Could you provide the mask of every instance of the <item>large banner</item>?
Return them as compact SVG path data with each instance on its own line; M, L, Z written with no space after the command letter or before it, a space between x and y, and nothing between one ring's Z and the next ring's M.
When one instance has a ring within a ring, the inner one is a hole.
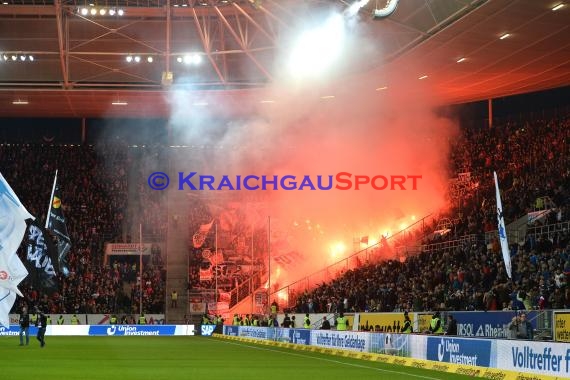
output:
M557 343L508 340L497 340L497 346L498 358L497 367L508 370L527 372L539 374L557 376L561 378L570 378L570 345L563 343Z
M404 322L404 312L400 313L358 313L358 319L354 318L357 324L353 330L395 333L400 332ZM413 323L416 318L416 313L410 313L409 316Z
M494 365L491 361L491 349L492 345L490 340L476 339L449 338L445 337L428 337L427 344L426 359L428 360L458 364L489 367Z
M107 243L105 246L105 255L140 255L141 244L137 243ZM148 243L142 243L142 255L151 255L152 244Z

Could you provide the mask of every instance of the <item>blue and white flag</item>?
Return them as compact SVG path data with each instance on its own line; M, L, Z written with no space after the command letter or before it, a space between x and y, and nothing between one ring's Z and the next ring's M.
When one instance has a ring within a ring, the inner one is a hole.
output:
M498 231L501 249L506 270L506 272L509 278L512 278L512 270L509 246L508 243L502 205L497 175L494 171L494 177L496 192L497 219L498 223Z
M16 252L22 241L27 227L26 220L35 218L27 211L4 178L0 172L0 324L9 327L9 312L15 302L16 294L21 295L17 287L20 282L25 278L28 273L23 264L17 256Z

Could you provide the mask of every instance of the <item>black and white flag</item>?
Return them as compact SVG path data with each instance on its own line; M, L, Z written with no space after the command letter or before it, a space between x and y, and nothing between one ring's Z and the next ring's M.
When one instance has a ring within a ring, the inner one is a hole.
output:
M61 271L65 276L69 276L69 271L67 261L67 254L71 247L71 241L67 230L65 218L63 212L61 191L57 181L57 171L56 171L53 188L47 215L45 228L54 233L57 238L58 263Z

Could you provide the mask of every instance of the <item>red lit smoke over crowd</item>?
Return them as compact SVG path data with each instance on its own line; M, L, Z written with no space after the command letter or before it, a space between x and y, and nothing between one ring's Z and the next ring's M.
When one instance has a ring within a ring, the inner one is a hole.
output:
M205 106L189 119L187 111L190 93L175 87L171 92L172 115L170 126L180 141L200 142L199 146L213 147L203 151L200 168L193 167L187 155L178 155L177 171L195 172L214 176L218 185L223 175L227 175L235 189L237 176L245 177L249 175L272 177L295 176L296 190L274 189L270 184L267 189L232 191L226 185L224 194L231 193L232 207L243 207L253 211L242 214L242 222L248 225L271 222L272 238L287 240L287 250L296 252L294 268L281 268L278 263L272 265L272 280L278 285L285 285L353 253L355 249L375 244L382 236L389 237L431 213L439 212L446 207L447 164L450 139L456 131L453 121L436 116L434 110L437 103L427 87L422 90L415 84L396 82L397 72L388 73L386 68L379 79L394 78L389 91L378 91L372 95L361 90L364 84L360 77L334 71L320 76L307 76L293 81L287 72L263 93L259 105L250 116L219 123ZM332 175L332 189L320 190L317 186L317 176L322 176L322 185L327 186ZM211 201L222 192L213 190L194 191L208 196ZM305 175L310 177L315 190L308 186L298 189ZM369 41L355 41L356 32L346 44L374 45ZM368 236L368 243L356 246L353 240ZM355 189L357 175L362 176L359 190ZM212 104L216 101L206 95L202 101ZM220 208L227 207L227 201L220 200ZM255 201L256 206L242 206ZM261 180L250 183L262 186ZM271 252L277 257L281 252Z

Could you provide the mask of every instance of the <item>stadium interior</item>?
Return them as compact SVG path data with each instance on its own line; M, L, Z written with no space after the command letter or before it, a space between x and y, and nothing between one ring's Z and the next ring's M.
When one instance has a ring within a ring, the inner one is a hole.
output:
M304 313L570 309L570 239L570 86L570 4L560 1L454 0L401 0L390 17L373 17L383 1L313 0L124 0L89 2L74 0L5 0L0 6L0 171L29 212L44 225L56 169L71 247L66 258L70 274L58 273L58 289L47 292L31 275L23 281L12 314L34 305L55 314L114 314L134 319L139 313L164 314L168 323L200 322L203 313L222 314L229 324L234 313L267 316L274 301L282 312ZM499 238L493 171L498 174L513 274L507 276ZM408 178L404 185L375 188L373 176ZM154 173L169 175L169 188L159 192L152 180ZM255 175L253 191L240 180ZM28 248L23 243L17 254L25 262ZM351 188L345 192L337 187L348 182ZM329 178L333 188L322 190Z

